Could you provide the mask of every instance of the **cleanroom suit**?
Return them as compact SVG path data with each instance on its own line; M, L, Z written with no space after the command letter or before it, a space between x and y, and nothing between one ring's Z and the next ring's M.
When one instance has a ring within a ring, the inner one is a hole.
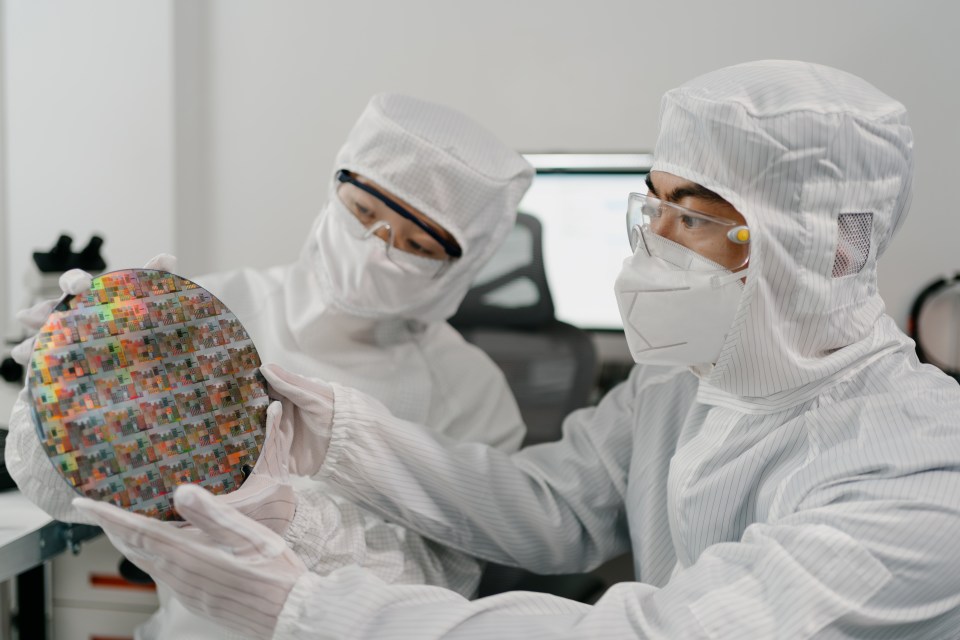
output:
M388 585L359 568L345 568L325 577L305 572L290 592L273 637L480 638L956 638L960 630L960 389L954 380L916 359L912 343L886 314L877 290L876 263L908 212L913 169L912 136L903 106L857 77L819 65L768 60L740 65L702 76L664 95L654 169L686 178L719 194L745 216L751 232L749 265L739 306L716 363L699 367L639 366L596 407L580 410L566 420L563 440L511 454L478 445L442 442L423 429L395 418L362 394L335 384L331 445L320 473L360 503L444 544L493 561L517 564L541 573L583 571L632 549L637 582L616 584L592 607L543 594L511 593L471 602L443 588Z
M338 198L333 174L342 169L362 175L406 201L451 232L464 253L427 285L420 282L352 282L345 286L390 286L397 290L403 305L390 309L344 308L330 284L324 260L347 261L351 255L319 256L325 218L339 213L328 205L318 216L296 263L266 270L245 269L193 279L220 298L243 323L264 362L276 362L292 370L356 387L379 399L396 415L424 425L451 439L488 444L508 452L517 451L524 436L523 421L503 374L485 354L468 343L445 321L455 312L475 276L507 236L514 223L517 207L533 176L532 167L477 124L453 110L402 95L384 94L375 96L352 129L329 175L330 199ZM472 596L479 581L481 564L465 555L432 543L337 496L334 488L315 482L297 487L297 511L284 537L315 572L326 573L350 563L364 566L387 582L438 584ZM76 495L53 469L36 437L26 401L15 407L7 449L8 466L22 491L57 519L75 521L84 520L69 504ZM160 584L162 608L138 634L140 638L191 638L242 637L184 609Z

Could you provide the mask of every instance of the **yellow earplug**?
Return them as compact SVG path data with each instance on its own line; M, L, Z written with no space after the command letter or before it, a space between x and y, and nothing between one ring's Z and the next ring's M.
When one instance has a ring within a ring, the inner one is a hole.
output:
M727 236L733 242L739 244L745 244L749 242L750 238L750 232L748 227L744 226L738 226L728 231Z

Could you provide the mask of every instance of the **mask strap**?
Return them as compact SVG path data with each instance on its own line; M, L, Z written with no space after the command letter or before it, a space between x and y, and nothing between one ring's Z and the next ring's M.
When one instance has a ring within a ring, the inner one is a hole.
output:
M433 280L437 280L446 273L454 261L451 259L443 260L443 264L439 268L432 278Z
M640 225L634 225L630 232L630 238L631 244L634 248L634 254L638 250L642 248L644 254L649 257L653 257L647 246L643 231Z
M715 287L720 288L732 282L741 280L747 277L750 270L749 266L739 271L715 276L712 281Z

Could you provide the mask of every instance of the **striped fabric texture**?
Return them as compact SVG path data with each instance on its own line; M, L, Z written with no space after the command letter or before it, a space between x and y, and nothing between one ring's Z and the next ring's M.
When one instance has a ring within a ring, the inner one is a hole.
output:
M241 319L265 363L277 363L289 370L322 379L340 381L376 397L396 415L428 426L432 431L457 441L478 442L513 453L525 437L523 421L503 374L483 352L468 343L443 320L413 323L403 318L365 319L339 313L323 303L313 259L317 244L311 233L297 262L266 270L244 269L194 278L217 296ZM450 109L405 96L386 94L374 97L350 133L332 172L345 167L372 178L452 231L465 251L456 269L450 269L424 305L443 318L454 313L474 276L512 228L517 205L532 177L532 168L515 152L499 143L489 132ZM387 582L438 584L468 595L475 592L480 576L480 563L464 554L442 547L349 502L319 481L298 488L300 507L287 534L287 541L314 571L324 574L344 565L357 564ZM27 403L22 399L14 408L6 451L7 463L23 493L57 519L76 522L84 519L70 503L78 495L64 483L48 460L35 431ZM189 612L160 584L162 608L138 633L140 640L237 638L245 637Z
M419 303L404 316L428 322L448 319L454 314L481 267L488 261L513 227L519 202L533 179L534 169L521 155L507 147L485 128L454 109L400 94L380 94L373 97L353 128L335 160L335 170L343 169L363 175L420 211L452 234L463 250L463 257L453 262L442 276L416 293L410 293ZM327 276L326 272L318 272L319 279Z
M422 211L454 234L465 254L423 294L417 323L396 317L368 320L331 309L324 299L315 235L320 213L296 263L264 271L246 269L198 278L242 319L265 363L273 362L300 374L344 383L370 394L399 416L415 421L451 439L482 443L513 453L524 439L524 425L503 374L485 354L468 343L443 320L456 310L476 272L483 266L512 228L518 203L532 180L532 167L482 127L452 109L399 94L381 94L373 97L351 130L329 176L344 168L369 178ZM298 510L285 539L312 570L322 575L346 565L360 565L388 583L423 583L442 586L469 596L477 590L481 566L475 559L432 542L351 503L321 481L298 486ZM142 633L142 640L238 639L244 637L192 613L175 599L164 598L164 608ZM332 185L328 197L337 197Z
M752 228L750 273L737 317L716 366L696 371L640 365L596 407L575 412L566 420L563 440L509 454L476 444L454 444L393 416L358 392L337 385L333 437L322 474L360 504L427 537L485 559L556 573L585 570L632 548L637 582L618 584L591 607L543 594L510 593L472 602L444 588L389 585L358 567L343 568L325 577L307 573L293 588L274 635L278 638L557 638L764 639L768 638L949 639L960 637L960 393L956 382L915 358L912 344L885 314L876 287L876 263L908 210L912 177L912 138L903 106L855 76L814 64L767 60L731 67L696 79L664 96L655 169L679 175L718 192L740 210ZM849 250L849 214L871 214L868 243L861 215L856 245L866 251L859 268L835 276L839 250Z

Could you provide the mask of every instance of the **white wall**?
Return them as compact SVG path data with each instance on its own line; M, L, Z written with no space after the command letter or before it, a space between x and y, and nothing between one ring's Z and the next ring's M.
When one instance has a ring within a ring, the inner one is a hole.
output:
M960 267L956 244L960 228L952 186L960 169L960 46L954 32L960 21L960 4L947 0L906 4L899 0L772 2L768 0L729 0L725 2L641 2L634 0L486 0L472 3L431 0L324 2L313 1L221 0L207 4L209 34L206 173L211 230L216 239L207 255L183 257L203 270L248 264L267 265L291 259L325 196L326 179L334 153L369 96L377 91L400 90L458 107L496 131L505 142L521 150L650 150L654 145L659 94L693 76L725 65L758 58L798 58L832 65L857 73L906 104L914 125L919 166L913 212L881 265L881 291L893 316L902 323L914 293L932 277Z
M6 175L5 110L5 77L6 61L5 38L0 38L0 359L6 356L2 342L6 337L5 326L10 313L7 308L8 302L7 297L8 279L7 275L10 270L8 243L8 235L6 218L7 200L7 190L5 184ZM0 34L4 33L5 16L3 4L0 4Z
M185 274L246 265L261 266L292 260L324 196L332 157L371 93L395 89L454 106L480 120L520 151L650 150L654 144L659 94L693 76L724 65L757 58L801 58L856 72L905 103L913 116L919 167L913 211L881 267L881 291L894 317L902 323L913 294L932 277L960 267L954 239L960 237L960 216L953 214L952 182L960 167L956 151L960 148L960 48L954 33L960 21L960 4L947 0L905 4L899 0L809 0L802 3L741 0L666 3L631 0L501 0L467 1L169 0L146 3L100 0L8 0L8 102L11 264L22 264L32 247L50 244L61 226L83 227L77 215L100 216L109 238L119 237L134 218L139 232L151 218L168 222L123 250L111 239L114 266L139 263L163 247L179 252ZM40 234L35 221L51 219Z
M49 249L62 231L73 235L75 249L84 246L93 232L106 236L103 252L112 267L140 265L148 257L174 246L174 184L173 5L169 0L133 4L124 0L6 0L3 5L5 145L6 151L5 199L6 205L4 272L10 309L20 308L24 296L23 277L35 249Z

